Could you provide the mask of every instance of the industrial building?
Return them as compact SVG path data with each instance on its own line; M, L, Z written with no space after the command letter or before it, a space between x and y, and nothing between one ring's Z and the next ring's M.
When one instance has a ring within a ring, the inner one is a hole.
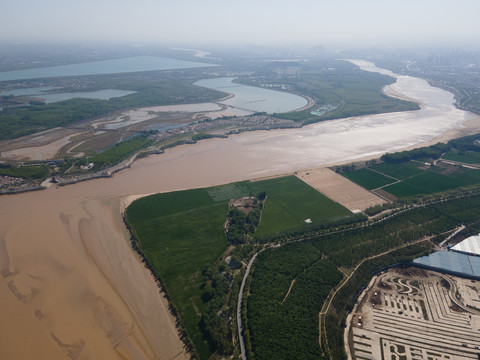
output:
M413 265L424 268L459 276L480 280L480 235L476 235L468 238L447 250L443 250L437 251L427 256L421 257L412 261Z

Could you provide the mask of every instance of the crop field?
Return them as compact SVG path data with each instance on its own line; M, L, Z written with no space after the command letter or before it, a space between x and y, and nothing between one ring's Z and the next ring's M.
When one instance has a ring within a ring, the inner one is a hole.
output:
M442 156L443 159L466 163L471 164L480 164L480 153L478 152L470 151L466 151L462 153L456 150L452 150Z
M358 170L351 172L343 174L345 178L346 178L365 188L369 190L375 189L392 183L396 181L390 177L388 177L377 172L371 170L367 168L363 168Z
M263 211L262 220L258 229L257 233L262 235L267 234L274 234L289 230L308 229L310 225L305 223L306 218L312 220L311 226L329 220L351 216L351 212L341 205L333 201L294 176L287 177L252 183L267 194L267 200Z
M476 184L480 182L480 170L458 168L445 173L442 170L438 171L437 169L424 172L416 176L406 179L401 182L382 188L386 191L398 197L404 197L421 194L430 194L457 188L459 187Z
M384 190L400 198L420 194L430 194L456 188L462 186L469 184L461 176L449 176L433 172L427 172L405 180L401 182L385 187Z
M345 207L355 213L359 210L364 210L373 206L385 204L385 200L375 195L361 186L343 177L339 174L328 168L321 168L302 171L296 173L297 177L334 201L337 202Z
M480 170L470 169L442 164L435 166L425 166L417 162L411 161L397 164L389 163L383 163L374 165L369 168L365 168L342 174L345 177L369 190L375 189L381 186L383 190L399 198L423 194L431 194L474 184L480 183ZM390 179L392 183L383 185L380 181ZM393 178L398 179L396 182Z
M202 270L207 264L214 263L227 247L227 243L223 228L228 205L224 202L214 202L205 189L197 189L149 196L136 201L127 209L127 218L141 244L141 248L153 267L154 271L159 275L167 292L171 296L183 322L186 330L193 342L201 358L208 358L210 353L198 325L200 317L197 311L201 312L204 306L201 300L201 289L202 279L200 275Z
M372 166L372 169L391 177L395 178L399 180L403 179L423 173L425 169L421 164L413 162L408 162L397 164L388 163L384 162L384 163L377 164Z
M229 201L230 199L239 198L243 196L250 195L256 195L260 190L255 184L248 181L244 181L246 182L241 182L229 184L226 185L213 187L206 189L207 192L214 201Z

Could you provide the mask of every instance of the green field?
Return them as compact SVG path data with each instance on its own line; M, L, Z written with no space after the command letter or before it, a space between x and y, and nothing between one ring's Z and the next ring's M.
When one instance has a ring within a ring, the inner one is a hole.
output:
M252 194L256 194L261 191L259 187L248 181L240 182L219 186L208 188L206 190L210 196L214 201L227 201L227 203L230 199L239 198L248 195Z
M399 180L403 180L412 177L414 177L425 172L426 171L421 164L415 162L395 163L387 163L385 162L356 170L342 173L343 176L363 187L369 190L375 189L395 182Z
M369 190L385 185L381 182L390 180L391 185L386 185L382 189L395 196L401 198L423 194L431 194L461 187L480 183L480 170L470 169L448 166L426 166L417 162L410 161L402 163L382 163L371 166L370 169L377 171L377 173L365 168L341 174L347 178ZM395 182L393 178L400 180L400 182ZM382 174L387 175L382 178ZM385 177L390 175L392 178Z
M358 170L342 174L343 176L361 186L369 190L375 189L385 185L390 184L396 181L396 180L378 173L367 168L363 168Z
M480 154L479 152L469 151L460 152L456 150L452 150L442 156L443 159L466 163L471 164L480 164Z
M406 179L401 182L385 187L384 190L398 197L404 197L421 194L430 194L444 191L464 186L476 184L480 182L480 170L464 169L459 169L455 172L450 174L443 174L432 171L428 171L411 178Z
M153 195L136 201L127 209L127 218L141 244L141 248L155 271L159 275L166 290L173 300L188 335L193 342L201 359L208 359L211 354L198 325L201 316L196 312L202 312L204 305L201 299L202 292L200 288L203 281L201 273L205 266L215 262L221 254L226 250L227 244L223 228L227 211L227 202L215 202L204 189L200 189Z
M374 165L371 168L386 175L400 180L423 173L425 170L420 163L413 162L409 161L409 162L395 164L386 162Z
M221 255L227 248L227 241L223 227L228 210L228 203L230 199L266 192L267 197L259 230L263 234L276 233L294 229L308 229L314 225L334 219L348 217L352 214L343 207L327 198L296 177L292 176L282 178L253 182L247 181L202 189L190 190L154 195L137 200L127 210L127 220L133 228L142 250L155 272L160 278L173 302L186 331L193 343L200 359L208 359L214 350L205 339L205 332L200 324L206 313L211 312L210 302L205 301L205 278L205 268L215 264ZM303 221L311 217L313 224L309 225ZM223 303L217 305L222 308Z
M258 235L275 234L292 230L308 229L325 221L347 217L351 215L351 212L339 204L334 202L296 177L290 175L289 177L267 180L253 183L253 185L266 192L267 198L263 212L262 219L257 231ZM312 219L312 224L306 224L304 219Z

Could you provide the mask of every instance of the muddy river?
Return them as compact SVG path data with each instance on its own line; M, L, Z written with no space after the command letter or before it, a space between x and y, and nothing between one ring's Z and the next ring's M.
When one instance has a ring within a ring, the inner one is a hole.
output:
M165 301L149 274L129 248L128 237L120 217L126 196L206 186L252 178L287 173L298 170L377 156L383 153L460 135L478 129L474 115L454 108L452 94L429 86L426 81L400 75L397 82L384 91L393 96L414 99L423 105L421 110L336 120L294 129L244 133L225 139L212 139L171 149L164 154L152 156L137 162L129 169L116 174L113 178L90 181L58 189L54 187L44 191L0 197L0 311L2 318L0 325L0 358L87 359L91 358L108 359L177 359L186 358ZM370 63L358 62L366 70L377 71Z

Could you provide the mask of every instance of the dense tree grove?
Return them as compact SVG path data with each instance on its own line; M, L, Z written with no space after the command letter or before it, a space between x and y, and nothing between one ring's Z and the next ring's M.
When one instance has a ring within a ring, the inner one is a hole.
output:
M206 306L201 316L200 325L203 335L212 353L217 352L221 354L229 354L233 352L232 337L232 331L229 322L233 313L221 311L227 299L227 295L230 291L230 285L225 275L219 272L224 269L223 264L220 269L216 264L204 269L202 273L205 281L202 285L202 301Z
M431 146L418 148L410 150L393 153L387 153L382 156L380 160L391 163L402 163L410 160L425 159L438 159L443 154L452 149L455 149L461 152L469 151L480 152L480 145L477 141L480 139L480 134L475 134L451 140L446 144L444 143L438 143Z
M246 238L248 234L253 234L255 231L259 223L263 204L262 200L265 198L265 193L261 193L258 197L254 198L254 208L247 213L235 207L230 209L227 216L228 226L227 237L232 244L242 244L246 242ZM259 197L263 197L260 201Z
M480 138L480 134L473 134L475 135L471 135L460 138L450 140L448 143L451 147L455 148L460 151L472 151L479 152L480 150L480 143L479 145L478 141Z
M415 208L367 227L361 227L316 237L264 252L258 256L251 284L251 295L248 299L248 322L252 351L257 359L269 359L274 355L278 359L298 358L307 359L320 358L324 355L333 359L343 359L343 332L346 312L351 309L361 288L368 283L372 273L390 265L415 258L428 252L432 244L427 241L408 246L411 242L427 237L450 232L462 223L467 226L466 233L480 229L480 196L472 195ZM336 297L333 306L326 319L327 341L323 348L318 344L318 313L327 295L339 282L341 277L338 269L351 269L365 259L403 245L407 246L364 263ZM302 288L300 280L308 284L309 293L293 292ZM329 276L315 270L317 264L322 264L322 269L328 269ZM283 300L293 280L295 280L290 294L284 303ZM301 325L300 330L295 327L293 319L297 319ZM312 324L308 324L306 314L310 314ZM302 336L298 337L292 331L299 331ZM293 304L291 309L288 304L290 300ZM327 349L330 353L321 353ZM295 294L301 297L297 300Z
M393 163L400 163L405 162L410 160L427 159L437 159L444 153L451 149L451 145L442 143L437 143L437 144L427 147L418 148L410 150L393 153L387 153L381 156L381 160L386 162Z
M309 243L294 243L281 248L262 253L259 257L253 277L248 304L248 322L252 342L249 356L261 359L318 359L322 356L318 343L318 313L331 288L341 280L342 274L327 260L322 258L322 254Z

